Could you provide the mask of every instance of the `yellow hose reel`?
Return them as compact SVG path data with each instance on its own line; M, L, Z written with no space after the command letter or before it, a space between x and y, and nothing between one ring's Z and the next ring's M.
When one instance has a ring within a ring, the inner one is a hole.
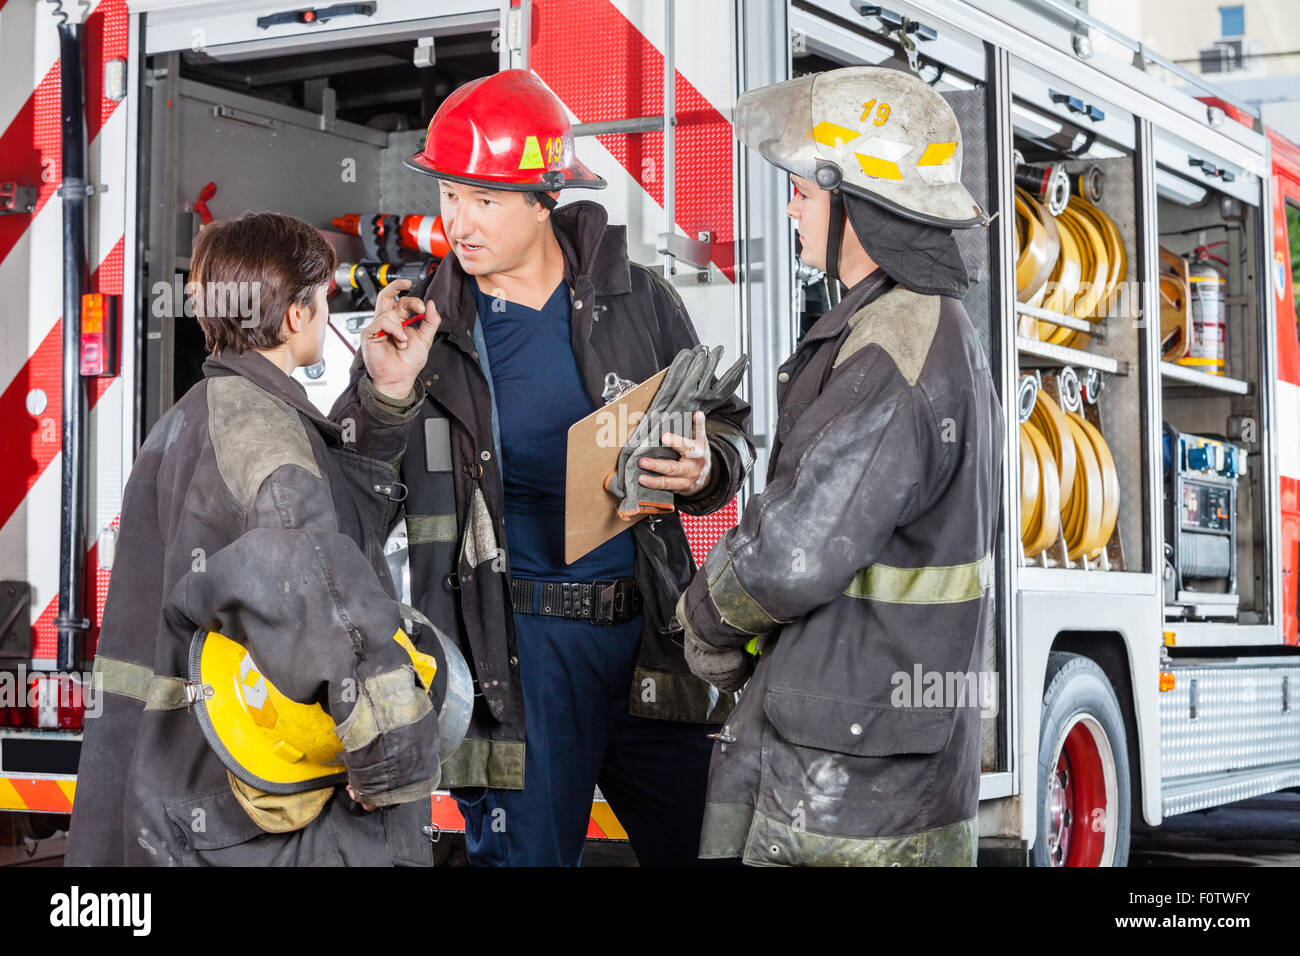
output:
M1060 214L1055 216L1026 190L1017 187L1015 197L1017 237L1016 282L1019 303L1093 322L1099 322L1111 312L1128 269L1122 234L1113 220L1096 205L1079 196L1072 196ZM1082 348L1091 340L1088 333L1034 318L1021 318L1019 334L1056 344Z
M1071 562L1084 557L1091 561L1100 557L1115 529L1120 501L1118 477L1111 452L1100 431L1077 412L1065 412L1031 377L1022 384L1022 413L1032 394L1032 408L1019 426L1020 446L1019 488L1021 508L1021 539L1025 557L1033 559L1061 539Z
M1162 360L1170 362L1177 362L1188 354L1193 337L1190 288L1189 266L1187 261L1162 245L1159 249L1161 266L1159 279Z

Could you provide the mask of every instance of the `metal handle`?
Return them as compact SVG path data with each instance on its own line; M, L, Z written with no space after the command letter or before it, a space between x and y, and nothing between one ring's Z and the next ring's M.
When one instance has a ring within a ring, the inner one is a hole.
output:
M664 55L663 159L664 175L663 186L664 192L665 238L660 250L664 257L665 274L676 273L675 258L670 241L675 232L675 132L676 118L675 95L675 0L664 0L664 20L665 24Z
M880 21L886 32L891 33L901 30L924 41L937 39L937 30L927 25L908 18L894 11L875 5L865 3L860 0L853 0L852 6L861 17L874 17Z
M1189 166L1199 167L1204 175L1211 177L1218 177L1225 182L1231 182L1235 180L1235 174L1223 168L1217 166L1209 160L1188 156Z
M1060 105L1064 105L1071 113L1081 113L1085 111L1085 105L1081 98L1065 93L1049 89L1049 96L1052 102Z

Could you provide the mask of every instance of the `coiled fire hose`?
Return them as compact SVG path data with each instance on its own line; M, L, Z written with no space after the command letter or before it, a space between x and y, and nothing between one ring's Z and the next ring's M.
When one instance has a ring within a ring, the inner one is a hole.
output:
M1045 205L1024 189L1017 188L1015 198L1017 237L1017 298L1021 303L1093 322L1100 321L1112 312L1121 285L1127 273L1127 259L1122 235L1114 221L1096 205L1081 196L1073 195L1058 215L1053 216ZM1020 322L1020 334L1054 343L1082 348L1089 342L1090 334L1046 321L1027 318Z
M1057 540L1060 532L1060 493L1059 474L1050 450L1041 433L1031 423L1020 423L1021 440L1020 452L1021 462L1020 488L1021 508L1021 538L1026 558L1035 557Z
M1119 507L1119 485L1112 455L1101 433L1078 413L1066 413L1076 444L1076 457L1078 461L1088 460L1084 468L1095 465L1098 484L1095 497L1091 473L1088 477L1086 485L1081 486L1076 474L1075 493L1069 506L1063 511L1062 520L1069 556L1073 561L1084 555L1090 560L1098 558L1105 547L1114 529ZM1091 523L1094 504L1098 512L1095 525ZM1087 501L1080 501L1081 494L1086 495Z
M1097 559L1105 548L1116 526L1120 501L1118 477L1111 452L1099 430L1077 413L1065 413L1047 393L1037 388L1030 418L1020 425L1020 467L1021 539L1026 559L1035 557L1063 536L1069 559Z

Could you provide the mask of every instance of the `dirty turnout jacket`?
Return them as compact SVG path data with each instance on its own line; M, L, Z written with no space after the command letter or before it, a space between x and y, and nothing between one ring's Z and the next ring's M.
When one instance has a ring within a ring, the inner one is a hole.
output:
M429 840L422 832L438 773L437 714L394 635L402 624L382 555L383 532L395 506L381 490L396 480L392 468L344 448L340 430L314 411L301 386L256 352L208 358L200 381L158 422L140 451L125 492L119 541L95 662L103 713L87 719L67 859L69 865L229 865L432 864ZM258 808L261 825L237 798L227 770L207 742L185 696L191 642L196 630L213 630L247 646L259 672L294 702L322 704L341 731L344 769L357 796L381 809L365 814L340 788L315 792L324 806L281 798Z
M861 281L813 327L779 374L779 421L765 490L748 504L738 525L718 542L678 605L678 617L697 638L717 648L740 648L758 634L762 655L713 751L701 857L741 857L751 865L974 864L979 773L980 708L977 695L986 617L992 606L992 560L998 511L1001 414L984 351L959 300L918 294L893 284L879 271ZM919 692L910 683L936 673L963 699Z

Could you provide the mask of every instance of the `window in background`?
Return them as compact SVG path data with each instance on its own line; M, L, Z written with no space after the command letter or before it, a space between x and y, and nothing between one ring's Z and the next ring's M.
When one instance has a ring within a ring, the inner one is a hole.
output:
M1221 26L1220 37L1234 37L1244 35L1244 5L1233 5L1219 7Z

